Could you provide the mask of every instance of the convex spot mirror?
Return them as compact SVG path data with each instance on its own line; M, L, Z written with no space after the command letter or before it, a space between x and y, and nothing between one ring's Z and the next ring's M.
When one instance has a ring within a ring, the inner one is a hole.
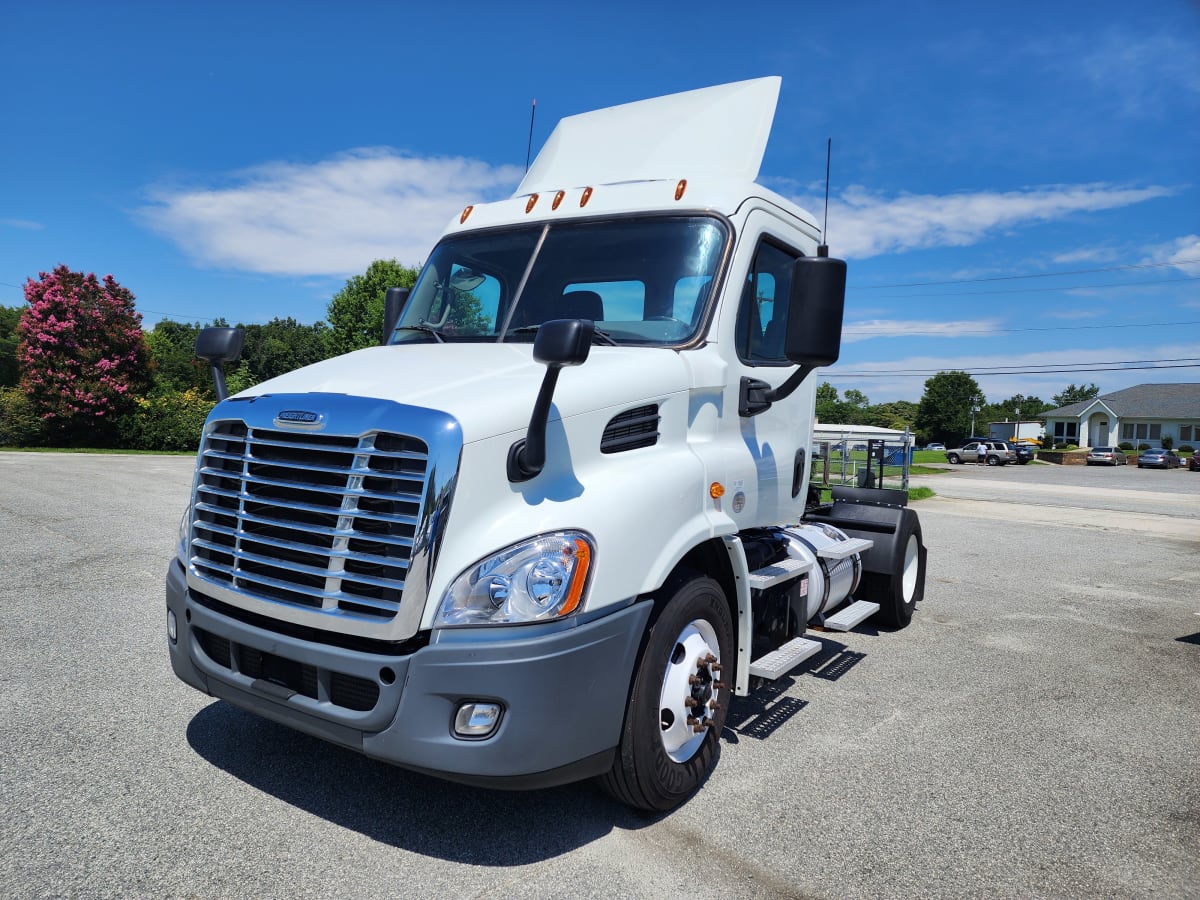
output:
M793 268L785 346L785 355L789 361L810 368L830 366L839 358L844 306L847 267L845 261L824 256L805 256L797 259Z

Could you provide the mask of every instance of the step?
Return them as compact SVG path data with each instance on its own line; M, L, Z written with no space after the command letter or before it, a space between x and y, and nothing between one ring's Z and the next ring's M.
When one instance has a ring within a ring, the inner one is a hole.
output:
M852 555L864 553L873 547L873 541L869 539L851 538L845 541L839 541L831 545L818 549L817 555L824 558L837 560L844 559Z
M820 651L823 646L820 642L797 636L777 649L752 662L749 668L750 675L775 680L787 673L800 663Z
M781 561L754 571L749 574L748 581L750 588L756 590L764 590L796 577L810 570L812 566L811 562L793 558L788 558Z
M832 616L825 618L822 624L825 629L845 632L852 629L879 610L880 604L875 602L860 600L848 605Z

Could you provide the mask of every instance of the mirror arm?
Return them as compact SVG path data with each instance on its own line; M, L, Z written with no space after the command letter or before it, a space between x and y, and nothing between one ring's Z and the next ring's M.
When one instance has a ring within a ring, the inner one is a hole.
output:
M548 365L531 417L526 437L515 442L510 448L507 463L507 474L510 483L520 483L534 478L543 470L546 459L546 439L550 409L561 365Z
M789 397L818 366L805 364L799 366L782 384L774 388L767 382L747 377L741 377L739 400L739 416L750 417L766 411L775 402Z

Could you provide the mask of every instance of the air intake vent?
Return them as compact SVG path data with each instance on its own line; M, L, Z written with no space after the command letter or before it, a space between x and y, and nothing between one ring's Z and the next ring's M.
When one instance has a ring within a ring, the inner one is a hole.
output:
M658 427L660 419L658 404L652 404L628 410L617 415L606 426L601 443L601 452L607 454L617 453L656 445L659 435Z

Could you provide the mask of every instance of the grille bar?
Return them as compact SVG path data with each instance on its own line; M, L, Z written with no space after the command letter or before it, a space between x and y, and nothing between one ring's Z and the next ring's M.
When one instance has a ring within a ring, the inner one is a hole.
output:
M420 438L378 431L356 436L299 434L256 427L237 419L213 422L201 451L190 545L193 570L201 577L262 599L346 615L391 619L397 614L412 560L429 467L428 447Z

